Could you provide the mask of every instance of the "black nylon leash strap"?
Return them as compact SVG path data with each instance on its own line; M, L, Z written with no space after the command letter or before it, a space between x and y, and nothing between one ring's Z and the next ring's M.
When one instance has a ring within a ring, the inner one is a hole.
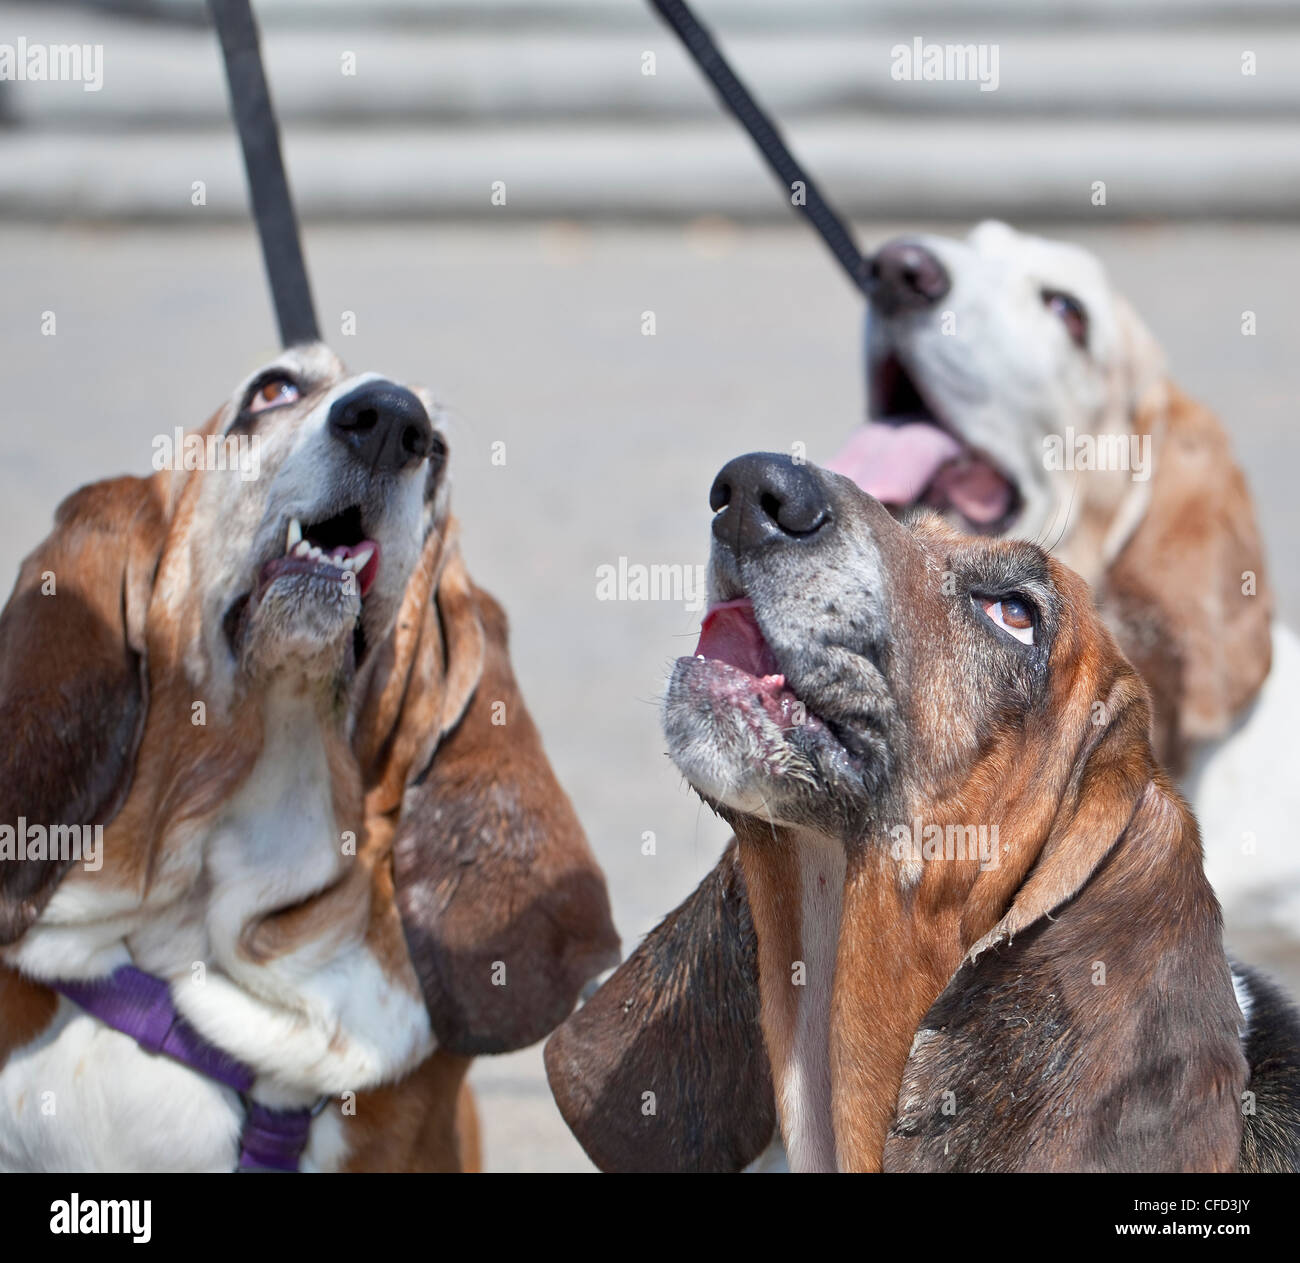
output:
M866 280L866 261L843 220L834 211L786 145L776 126L736 75L712 37L683 0L649 0L652 5L674 31L713 86L722 101L750 135L789 196L797 181L804 189L804 203L797 205L825 242L856 288L863 291Z
M319 340L319 332L294 209L281 151L279 135L260 52L258 30L248 0L208 0L221 43L233 114L239 135L255 219L283 346Z

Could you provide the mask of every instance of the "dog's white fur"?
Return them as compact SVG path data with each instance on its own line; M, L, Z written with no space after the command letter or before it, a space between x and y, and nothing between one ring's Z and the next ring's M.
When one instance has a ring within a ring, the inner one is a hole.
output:
M1198 818L1206 857L1206 871L1223 905L1228 941L1256 960L1277 960L1300 949L1300 780L1297 776L1295 728L1300 691L1300 641L1292 630L1275 621L1272 636L1272 667L1257 699L1228 735L1201 748L1184 778L1182 787Z
M810 831L795 830L800 884L800 949L807 976L803 985L791 988L796 1004L793 1045L778 1088L789 1163L798 1171L836 1170L831 1071L829 1059L832 987L839 938L846 859L841 843Z
M1127 435L1138 404L1164 374L1163 354L1125 300L1113 291L1099 260L1078 246L1022 234L997 221L985 221L962 240L926 235L908 237L930 250L946 268L952 288L933 308L884 317L869 311L865 334L868 373L890 353L897 355L951 431L972 448L989 455L1014 482L1024 502L1010 533L1046 545L1094 585L1139 521L1149 492L1149 481L1133 481L1125 471L1048 470L1044 460L1044 439L1067 431L1093 435ZM1116 531L1101 552L1072 548L1078 519L1074 509L1086 480L1090 500L1104 496L1116 509ZM1043 302L1045 288L1077 296L1089 314L1089 354L1079 355L1059 319Z
M978 224L964 240L922 235L912 237L939 258L951 279L951 289L934 307L886 318L869 312L866 337L868 371L891 352L900 358L946 426L969 446L990 456L1017 484L1024 506L1008 533L1042 543L1095 585L1140 523L1149 497L1150 481L1135 481L1124 471L1082 473L1045 468L1043 438L1073 428L1077 434L1129 434L1139 403L1165 376L1164 356L1124 298L1116 293L1098 259L1077 246L1020 233L999 222ZM1300 949L1300 779L1295 770L1294 716L1300 707L1300 643L1287 627L1274 623L1272 669L1260 695L1227 735L1202 745L1182 784L1202 829L1207 871L1224 907L1228 944L1248 945L1253 956L1284 960ZM1068 292L1082 301L1090 317L1088 355L1081 355L1043 299L1044 289ZM1107 504L1113 524L1103 541L1082 537L1076 506L1086 477L1090 500Z
M396 1078L428 1056L435 1044L422 995L408 964L393 977L366 940L372 909L364 886L333 923L292 951L260 960L241 949L240 936L250 923L342 882L345 866L323 734L331 691L313 679L315 651L288 625L263 648L288 647L283 659L260 659L265 731L258 762L216 813L175 825L157 844L158 860L145 891L124 890L95 873L71 870L37 922L2 956L6 962L37 981L98 977L127 962L169 980L178 1011L205 1037L258 1072L251 1097L272 1108L294 1108ZM245 1111L236 1093L167 1058L149 1053L62 998L53 1025L11 1055L0 1071L0 1170L231 1170ZM288 352L281 360L317 387L309 406L268 413L260 425L262 478L248 483L234 475L205 477L187 547L164 556L153 600L198 607L197 636L183 659L195 697L222 711L236 704L239 667L222 640L221 616L249 580L250 564L290 514L311 522L339 479L340 445L327 433L330 404L366 378L350 377L323 347ZM423 465L402 474L371 533L382 547L379 577L365 604L375 641L397 610L428 524ZM308 1169L337 1169L347 1156L336 1118L318 1115L302 1165Z

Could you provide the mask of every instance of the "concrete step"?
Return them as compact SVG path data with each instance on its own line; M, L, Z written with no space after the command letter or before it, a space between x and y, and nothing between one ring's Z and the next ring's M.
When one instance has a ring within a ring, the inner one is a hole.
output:
M1070 36L959 26L944 34L944 43L991 45L996 51L996 91L969 81L900 81L892 78L898 37L884 34L747 34L727 41L738 70L779 119L830 111L890 111L905 114L1054 115L1276 118L1300 116L1300 22L1233 35L1199 28L1125 38L1088 29ZM625 117L714 119L719 108L711 91L669 33L647 22L640 32L533 33L350 31L271 29L263 43L277 111L287 129L308 122L422 123ZM103 43L103 89L87 92L82 83L6 83L5 114L20 125L69 128L188 127L221 124L227 117L227 96L213 34L201 28L141 25L97 17L87 20L58 9L35 12L21 28L30 41ZM1242 54L1249 49L1257 55L1257 74L1242 74ZM654 54L653 75L642 72L645 54ZM343 58L350 55L356 73L345 75Z
M1222 25L1295 19L1295 0L1137 0L936 0L691 0L700 19L720 33L745 29L811 30L815 28L860 29L902 25L902 38L920 32L925 24L943 22L975 24L997 20L1032 28L1159 26L1164 31L1181 24L1207 22ZM331 24L354 27L374 25L477 27L596 27L633 28L642 26L648 13L657 21L645 0L254 0L254 9L262 26ZM120 14L148 15L198 23L207 21L206 0L90 0L99 9Z
M966 219L984 214L1094 221L1135 216L1256 216L1292 218L1300 202L1300 151L1293 123L1261 121L1247 128L1217 123L992 121L970 118L946 123L941 132L921 119L837 117L802 120L790 129L793 141L826 192L847 213L861 217ZM790 213L770 177L737 130L722 119L693 125L525 127L296 129L286 137L287 158L300 210L305 218L390 218L687 217L716 214L743 219L782 217ZM242 167L230 131L218 128L196 132L77 135L19 130L0 136L0 216L40 218L240 219L247 215ZM191 205L192 181L206 183L206 206ZM1107 184L1107 205L1091 205L1093 181ZM506 205L491 205L492 187L504 181Z

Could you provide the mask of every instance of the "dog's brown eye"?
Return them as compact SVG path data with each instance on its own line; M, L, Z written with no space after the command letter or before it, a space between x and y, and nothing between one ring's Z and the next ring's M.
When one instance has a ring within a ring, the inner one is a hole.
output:
M294 402L300 398L299 388L287 378L272 378L265 382L255 390L245 410L250 414L256 414L280 406Z
M1060 291L1044 290L1042 295L1045 306L1061 320L1072 340L1082 348L1086 347L1088 332L1088 317L1083 305L1071 295Z
M979 604L985 614L997 625L1023 643L1034 644L1034 622L1033 613L1028 603L1013 597L999 599L981 598Z

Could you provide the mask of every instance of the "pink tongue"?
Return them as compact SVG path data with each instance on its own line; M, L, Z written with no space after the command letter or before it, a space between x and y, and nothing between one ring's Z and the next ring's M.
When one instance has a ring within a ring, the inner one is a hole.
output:
M955 463L943 469L936 479L927 498L942 507L945 502L952 505L970 521L982 526L992 525L1004 518L1011 508L1012 490L1006 480L986 463L976 458Z
M869 422L857 428L828 468L853 479L863 490L890 507L906 507L921 500L935 508L955 507L971 523L982 526L998 523L1011 510L1012 487L990 464L966 452L951 435L929 423L905 423L898 425Z
M372 555L357 577L359 592L363 598L367 595L377 576L380 548L375 540L364 539L354 545L340 545L329 551L328 556L337 563L356 555L367 548L371 550Z
M926 423L905 423L897 425L869 422L856 429L842 449L827 467L852 479L865 491L886 505L905 506L914 503L928 487L943 464L961 454L962 448L954 438L934 425Z
M751 601L736 600L718 604L709 610L703 621L695 655L722 661L759 678L779 673L775 659L754 618Z

